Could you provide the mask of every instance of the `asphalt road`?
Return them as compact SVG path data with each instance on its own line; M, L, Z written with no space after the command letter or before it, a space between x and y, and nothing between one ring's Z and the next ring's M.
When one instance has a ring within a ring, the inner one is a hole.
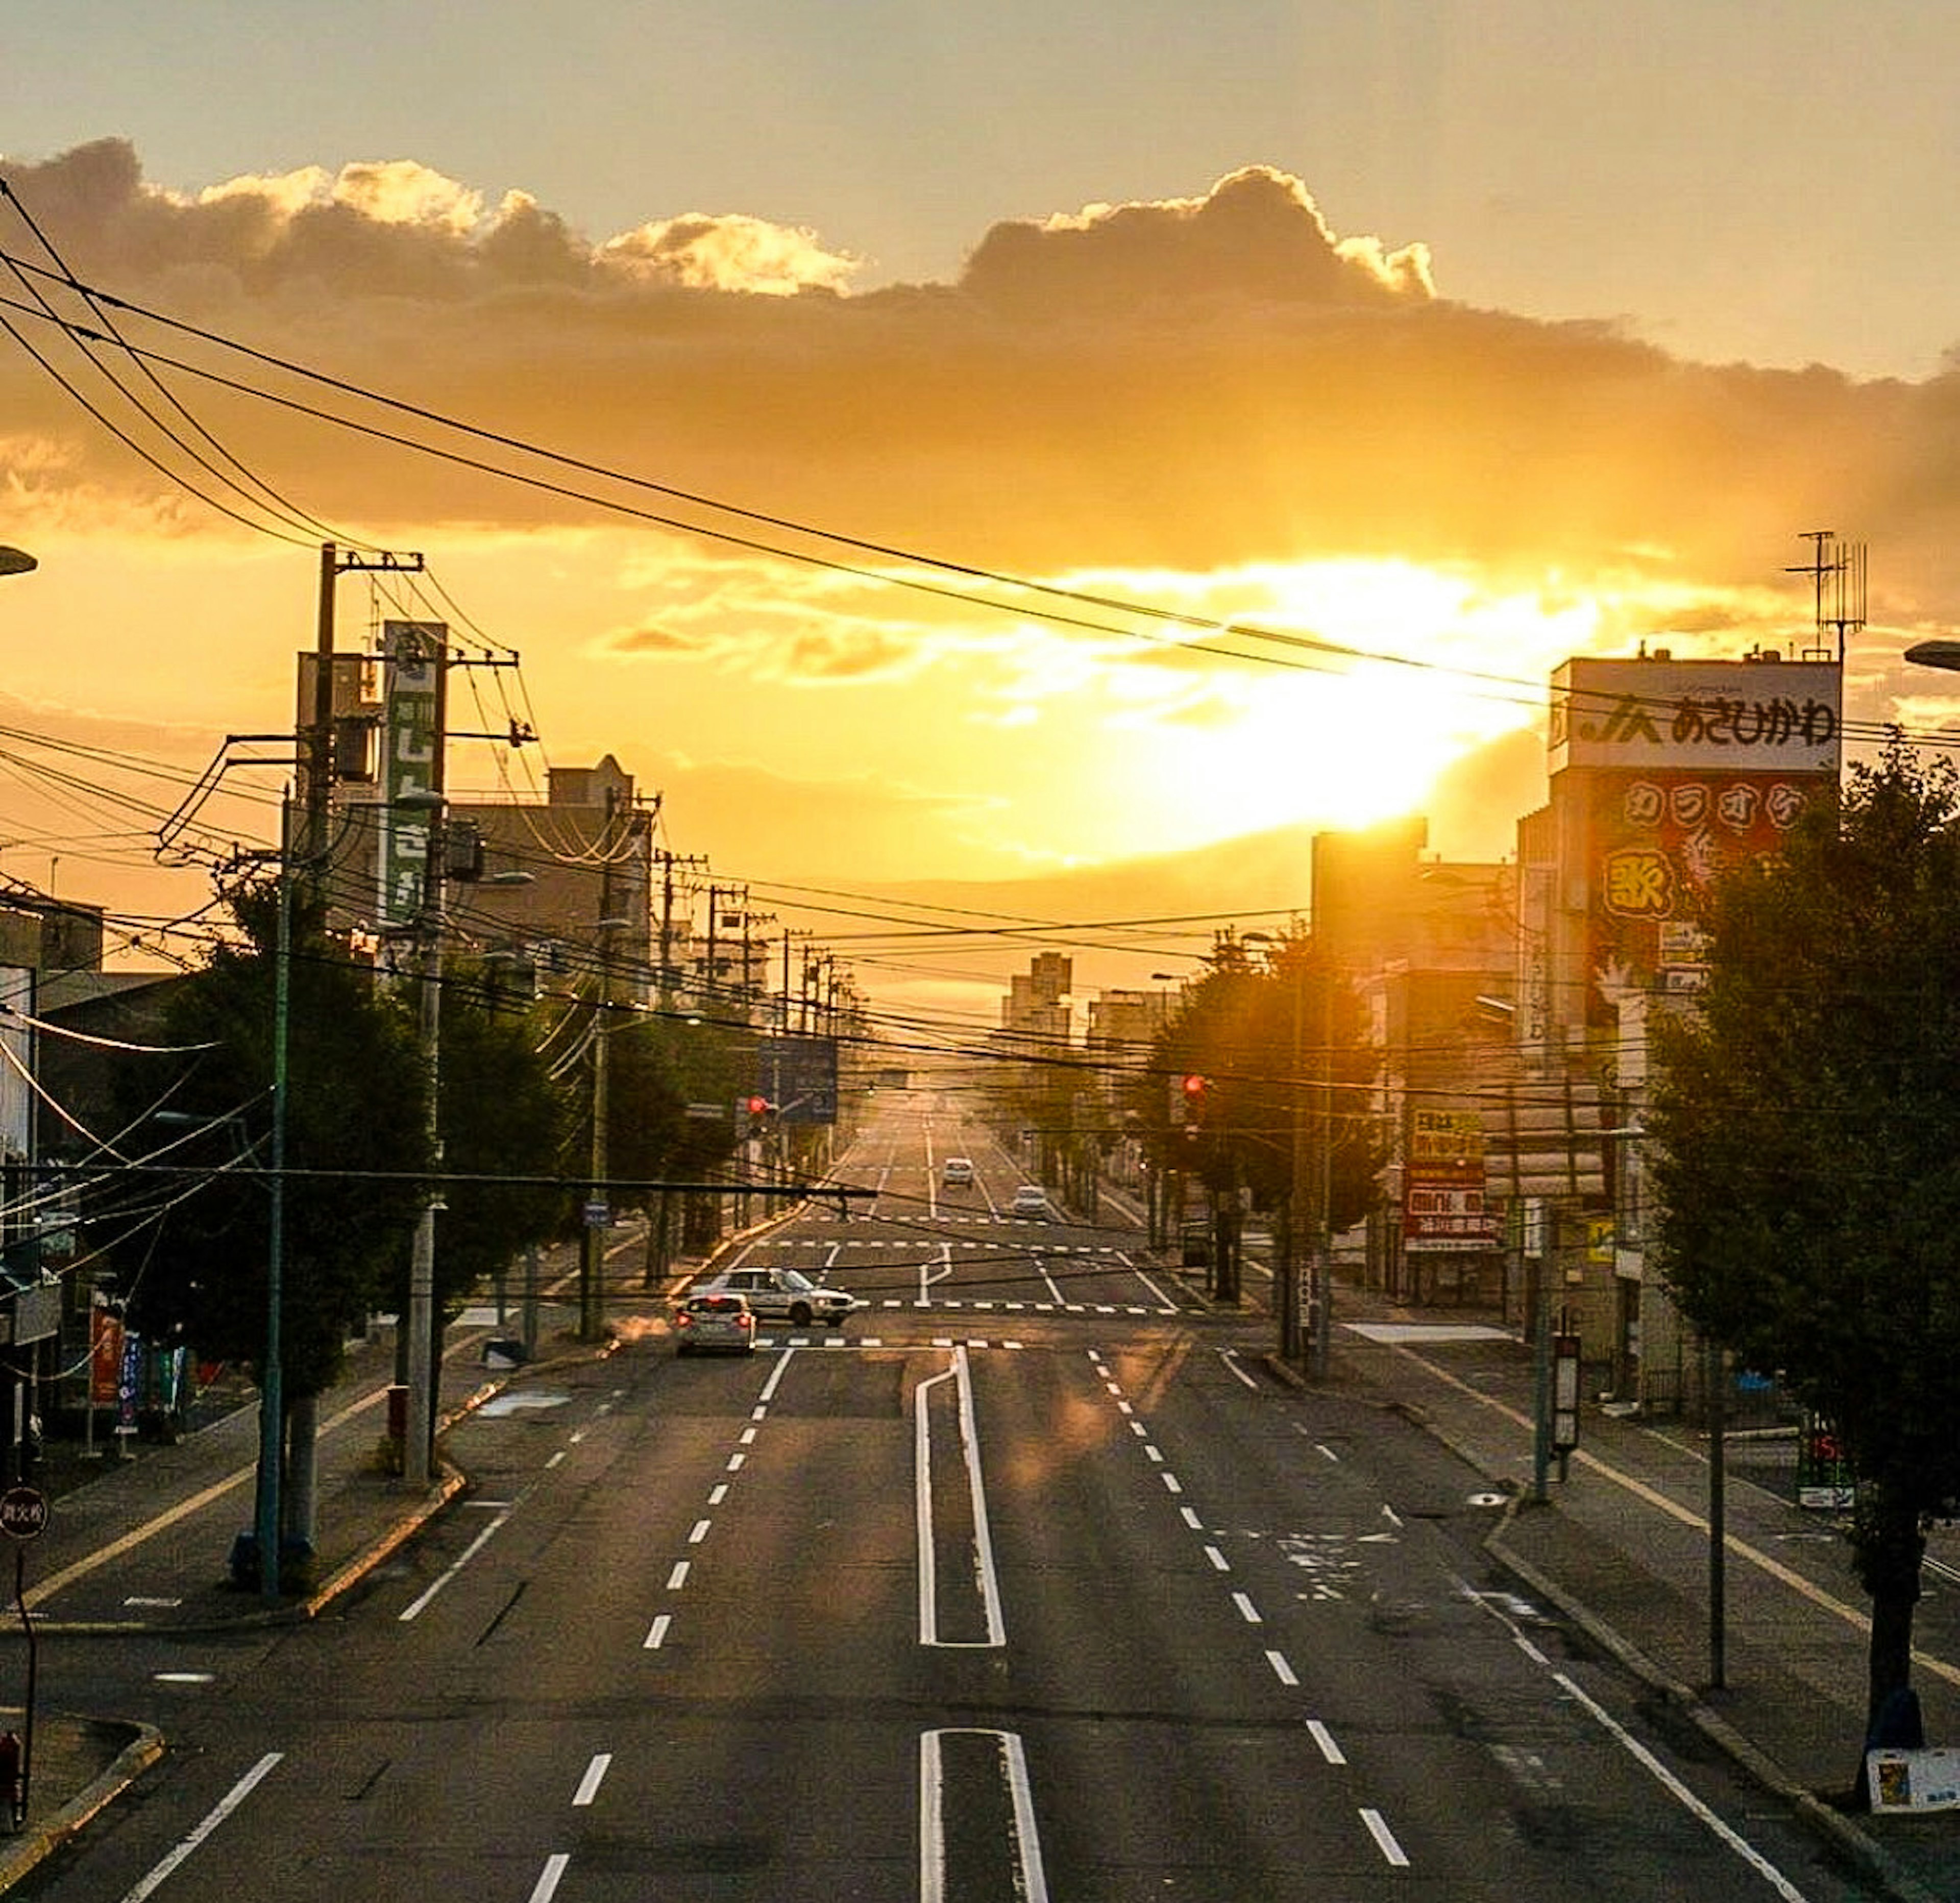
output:
M165 1765L20 1892L64 1903L237 1898L588 1903L653 1898L944 1903L1186 1898L1217 1903L1445 1896L1464 1902L1776 1897L1823 1903L1866 1894L1806 1831L1686 1732L1656 1730L1632 1681L1516 1593L1480 1550L1495 1507L1472 1471L1391 1408L1277 1383L1262 1366L1263 1324L1192 1309L1119 1231L1003 1218L1021 1167L924 1094L889 1104L839 1171L877 1201L804 1213L750 1249L848 1288L866 1304L838 1333L773 1331L753 1356L680 1359L654 1330L607 1361L526 1374L455 1433L453 1452L473 1480L466 1498L320 1624L149 1647L135 1640L98 1655L99 1692L169 1730ZM942 1193L937 1166L947 1153L976 1158L976 1185Z

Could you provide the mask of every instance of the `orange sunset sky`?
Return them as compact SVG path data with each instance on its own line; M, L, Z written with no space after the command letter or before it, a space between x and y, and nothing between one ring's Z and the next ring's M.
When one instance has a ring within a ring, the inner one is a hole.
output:
M431 583L340 584L343 641L386 615L437 616L520 669L469 670L453 725L534 724L537 747L457 743L453 786L539 788L544 767L613 755L664 802L667 838L728 880L867 892L903 882L1018 882L1261 833L1426 809L1443 851L1494 856L1542 789L1542 681L1559 659L1662 640L1685 656L1803 640L1812 614L1803 532L1829 528L1869 545L1872 625L1852 651L1847 711L1930 730L1954 704L1898 659L1910 641L1949 631L1960 593L1955 297L1936 286L1954 211L1921 203L1955 130L1927 33L1888 52L1893 149L1874 157L1804 142L1803 59L1746 85L1743 42L1683 8L1631 8L1680 29L1656 54L1539 8L1225 8L1225 44L1192 48L1183 117L1145 138L1087 84L1096 48L1067 7L1057 56L1081 83L1071 143L1044 97L1001 95L1032 148L984 146L973 91L1010 70L1007 31L901 78L878 31L915 10L870 5L826 13L832 40L861 37L857 118L816 81L826 46L809 21L793 30L813 68L793 87L771 8L675 9L746 131L679 138L682 78L649 74L653 149L598 41L578 73L539 42L504 49L537 89L493 143L428 67L420 95L308 67L280 115L242 103L295 57L228 37L205 103L129 81L112 9L85 9L93 63L29 37L49 81L2 162L8 330L0 342L1 540L32 551L40 570L0 584L0 872L160 919L200 903L203 873L144 874L145 837L226 735L290 728L293 654L312 642L318 541L424 551ZM221 833L265 839L278 772L262 770L206 815ZM1162 75L1111 54L1109 85L1138 116ZM893 127L899 99L940 113L946 148ZM574 160L522 122L556 98ZM1729 61L1730 121L1709 123L1715 59ZM1507 118L1504 99L1544 119L1535 157ZM125 301L105 318L59 275ZM755 97L726 90L748 48ZM1638 101L1695 108L1656 126Z

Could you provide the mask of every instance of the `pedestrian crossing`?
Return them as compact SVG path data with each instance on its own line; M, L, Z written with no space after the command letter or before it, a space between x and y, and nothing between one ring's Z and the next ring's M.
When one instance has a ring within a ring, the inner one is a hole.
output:
M959 1311L1006 1316L1123 1317L1141 1319L1173 1317L1183 1312L1172 1304L1042 1301L956 1298L922 1299L893 1297L867 1299L861 1305L860 1317L875 1310L916 1314ZM803 1332L784 1337L757 1333L757 1346L829 1345L845 1341L842 1328ZM861 1336L849 1338L856 1345L879 1345Z
M943 1239L915 1234L901 1237L855 1238L842 1244L831 1237L784 1235L756 1238L747 1245L751 1253L757 1253L765 1249L830 1252L841 1247L854 1250L916 1252L923 1247L956 1247L975 1250L998 1248L998 1241L964 1237ZM1136 1251L1106 1244L1058 1243L1039 1244L1039 1252L1045 1255L1113 1259L1128 1262Z

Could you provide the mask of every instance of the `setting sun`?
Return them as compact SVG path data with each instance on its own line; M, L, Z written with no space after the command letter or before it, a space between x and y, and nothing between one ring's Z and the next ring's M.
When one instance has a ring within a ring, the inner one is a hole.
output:
M1494 595L1465 579L1398 561L1343 561L1265 567L1209 578L1196 595L1185 577L1184 598L1236 631L1203 643L1208 654L1180 653L1189 667L1118 664L1111 691L1127 705L1109 726L1148 729L1152 751L1134 770L1128 811L1146 830L1133 851L1183 845L1292 823L1355 826L1419 808L1438 774L1476 747L1538 720L1548 669L1591 640L1599 618L1591 605L1550 604L1527 590Z

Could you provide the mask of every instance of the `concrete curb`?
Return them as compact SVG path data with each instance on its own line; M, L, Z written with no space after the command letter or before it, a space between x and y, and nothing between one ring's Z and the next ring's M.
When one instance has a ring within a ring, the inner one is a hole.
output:
M133 1735L108 1769L53 1814L0 1851L0 1892L11 1889L29 1871L77 1835L88 1822L119 1797L164 1754L163 1734L152 1727L129 1720L126 1727Z

